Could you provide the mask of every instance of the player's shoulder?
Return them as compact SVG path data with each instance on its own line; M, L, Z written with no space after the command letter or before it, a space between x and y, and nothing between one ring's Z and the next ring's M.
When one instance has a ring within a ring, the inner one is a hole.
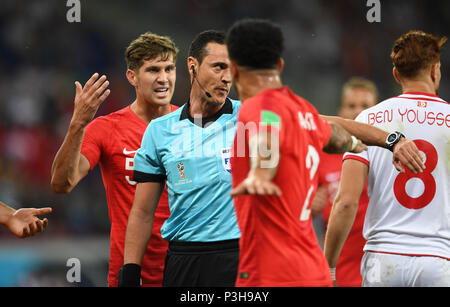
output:
M432 105L436 107L446 109L450 107L450 104L441 98L435 95L420 93L406 93L398 96L391 97L387 99L382 101L376 105L369 108L361 112L358 118L361 118L367 115L367 114L376 113L394 108L403 106L410 108L424 108L428 107Z
M448 105L448 102L436 95L428 93L418 92L406 92L394 98L409 100L418 101L416 100L435 102L444 103L442 104Z
M393 97L389 98L382 102L382 106L388 107L392 105L395 106L399 106L404 105L410 107L425 108L433 106L438 108L442 108L447 109L450 105L450 104L441 98L436 95L424 93L416 92L409 92Z
M314 106L304 98L297 95L287 86L282 86L284 87L273 89L267 89L252 97L246 100L241 109L241 113L249 113L249 114L266 110L274 112L280 115L291 116L299 112L319 114L318 113Z
M257 111L262 108L269 108L274 107L275 101L279 102L280 98L284 96L282 92L283 87L278 89L267 89L262 91L256 95L245 100L245 101L242 105L241 110L247 112Z
M108 114L99 116L93 119L91 123L89 124L90 126L101 127L105 127L105 128L111 125L113 125L124 118L129 116L129 112L131 112L130 107L131 106L128 106L121 109Z

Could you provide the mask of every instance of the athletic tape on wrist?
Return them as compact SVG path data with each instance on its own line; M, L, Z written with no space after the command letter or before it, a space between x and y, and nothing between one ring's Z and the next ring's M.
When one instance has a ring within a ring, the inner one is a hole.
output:
M352 140L352 146L351 151L354 151L358 144L358 140L355 136L351 136Z
M336 281L336 268L330 268L330 271L332 278L333 281Z

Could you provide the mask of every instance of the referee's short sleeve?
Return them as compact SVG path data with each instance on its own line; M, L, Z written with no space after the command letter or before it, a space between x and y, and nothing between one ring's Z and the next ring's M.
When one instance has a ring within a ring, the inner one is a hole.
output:
M158 152L158 145L156 141L157 138L155 126L150 123L145 132L142 141L141 146L136 153L134 159L134 165L133 180L137 182L164 182L166 178L166 173L163 165L160 159Z

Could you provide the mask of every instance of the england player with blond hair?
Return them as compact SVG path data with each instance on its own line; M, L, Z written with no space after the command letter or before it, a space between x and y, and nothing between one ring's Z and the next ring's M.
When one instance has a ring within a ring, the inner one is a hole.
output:
M392 153L370 146L367 151L357 154L346 154L339 188L330 217L325 242L325 255L333 273L342 247L354 220L360 196L368 177L368 192L370 200L366 215L364 227L364 236L367 241L361 267L363 286L450 286L450 167L448 163L450 135L450 108L448 103L437 96L441 77L441 65L440 60L441 48L447 39L437 37L421 31L410 31L399 38L394 44L391 55L394 67L393 74L396 81L402 86L403 94L386 100L375 106L364 111L356 119L394 133L388 137L387 143L393 143L405 135L414 141L425 157L425 171L416 174L407 170L403 173L398 173L391 163Z

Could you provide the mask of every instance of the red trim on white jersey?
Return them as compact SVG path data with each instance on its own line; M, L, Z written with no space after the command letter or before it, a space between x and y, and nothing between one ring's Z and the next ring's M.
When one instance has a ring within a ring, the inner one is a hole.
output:
M420 257L435 257L443 259L448 260L450 261L450 258L447 258L442 256L423 254L413 254L399 253L380 251L368 250L365 252L377 253L386 254L399 255L403 256Z
M427 93L417 92L407 92L395 98L409 99L412 100L418 100L431 101L443 103L448 104L446 101L440 98L436 95L431 94Z
M347 155L343 158L343 162L344 161L348 159L356 160L361 162L365 164L370 167L370 162L367 160L359 156L355 155L347 154L349 155Z
M419 95L432 97L440 99L437 95L429 93L421 92L405 92L404 95Z

